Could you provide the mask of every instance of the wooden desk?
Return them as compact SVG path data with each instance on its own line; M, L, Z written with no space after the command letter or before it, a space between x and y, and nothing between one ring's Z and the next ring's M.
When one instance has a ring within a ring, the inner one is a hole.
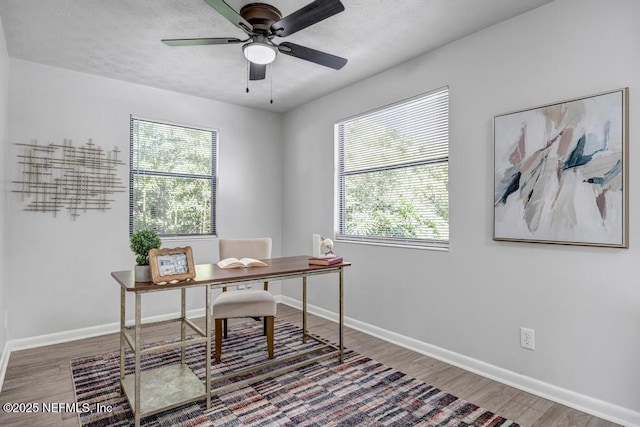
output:
M210 408L212 394L263 380L331 356L337 355L342 363L344 346L344 308L343 299L344 276L343 269L351 265L347 262L329 266L308 265L308 256L265 259L269 267L231 269L223 270L213 264L196 265L196 276L193 280L161 285L156 285L150 282L135 282L133 271L111 272L112 276L120 286L120 378L122 391L127 397L134 413L135 425L139 427L141 418L206 397L206 409ZM211 341L212 333L211 290L240 284L288 279L302 277L303 309L303 339L312 338L324 344L317 349L331 347L333 351L295 363L289 363L284 367L225 386L212 389L212 383L220 382L238 375L262 369L267 366L294 360L298 355L272 359L266 362L229 375L211 378ZM307 334L307 280L308 276L337 273L339 277L339 345L335 345ZM142 348L141 328L143 324L141 317L142 294L177 289L181 290L181 310L180 317L161 322L151 322L144 325L149 325L173 321L181 323L181 340L174 343ZM199 287L205 290L205 327L204 331L186 317L186 289ZM141 355L164 350L171 348L181 348L182 363L141 371ZM185 364L185 346L200 343L206 346L206 367L204 384ZM126 326L126 294L135 294L135 318L133 326ZM125 349L127 345L133 350L135 360L134 373L125 376ZM187 339L186 327L196 332L197 336Z

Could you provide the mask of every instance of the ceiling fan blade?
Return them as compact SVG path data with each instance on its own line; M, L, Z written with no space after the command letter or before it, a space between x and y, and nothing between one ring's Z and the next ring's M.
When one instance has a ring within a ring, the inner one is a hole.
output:
M306 47L287 42L279 44L278 48L281 53L331 68L338 70L342 68L347 63L347 59Z
M285 37L332 16L345 10L344 5L338 0L316 0L302 8L283 18L271 26L271 31L278 36Z
M252 80L260 80L265 79L266 75L266 65L264 64L257 64L250 62L249 79Z
M207 4L213 8L225 18L229 21L235 26L239 28L251 36L253 32L253 26L240 15L223 0L204 0Z
M240 43L244 41L236 38L193 38L191 39L165 39L161 40L164 44L171 46L185 46L208 45L219 45Z

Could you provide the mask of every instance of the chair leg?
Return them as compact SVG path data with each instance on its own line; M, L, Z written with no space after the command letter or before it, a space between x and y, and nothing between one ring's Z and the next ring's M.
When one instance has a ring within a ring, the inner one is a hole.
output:
M222 342L223 319L215 319L215 361L216 363L220 362L221 358Z
M265 318L267 339L268 355L269 358L272 359L274 358L274 316L269 316Z
M226 319L225 318L223 323L224 325L224 338L226 339L228 335L227 336L228 328L228 320Z

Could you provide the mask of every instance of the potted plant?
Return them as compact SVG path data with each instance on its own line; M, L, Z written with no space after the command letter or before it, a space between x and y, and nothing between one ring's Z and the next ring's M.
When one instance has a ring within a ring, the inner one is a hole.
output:
M151 277L149 265L149 258L148 254L151 249L159 249L161 245L161 241L157 232L148 228L147 230L141 230L133 233L130 239L130 247L136 256L135 277L135 282L143 282L150 281Z

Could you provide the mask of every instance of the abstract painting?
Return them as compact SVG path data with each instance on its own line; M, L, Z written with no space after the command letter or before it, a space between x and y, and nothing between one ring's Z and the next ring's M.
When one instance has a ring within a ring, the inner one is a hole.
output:
M502 240L628 248L628 191L627 162L628 140L628 87L613 91L501 115L494 117L494 240Z

